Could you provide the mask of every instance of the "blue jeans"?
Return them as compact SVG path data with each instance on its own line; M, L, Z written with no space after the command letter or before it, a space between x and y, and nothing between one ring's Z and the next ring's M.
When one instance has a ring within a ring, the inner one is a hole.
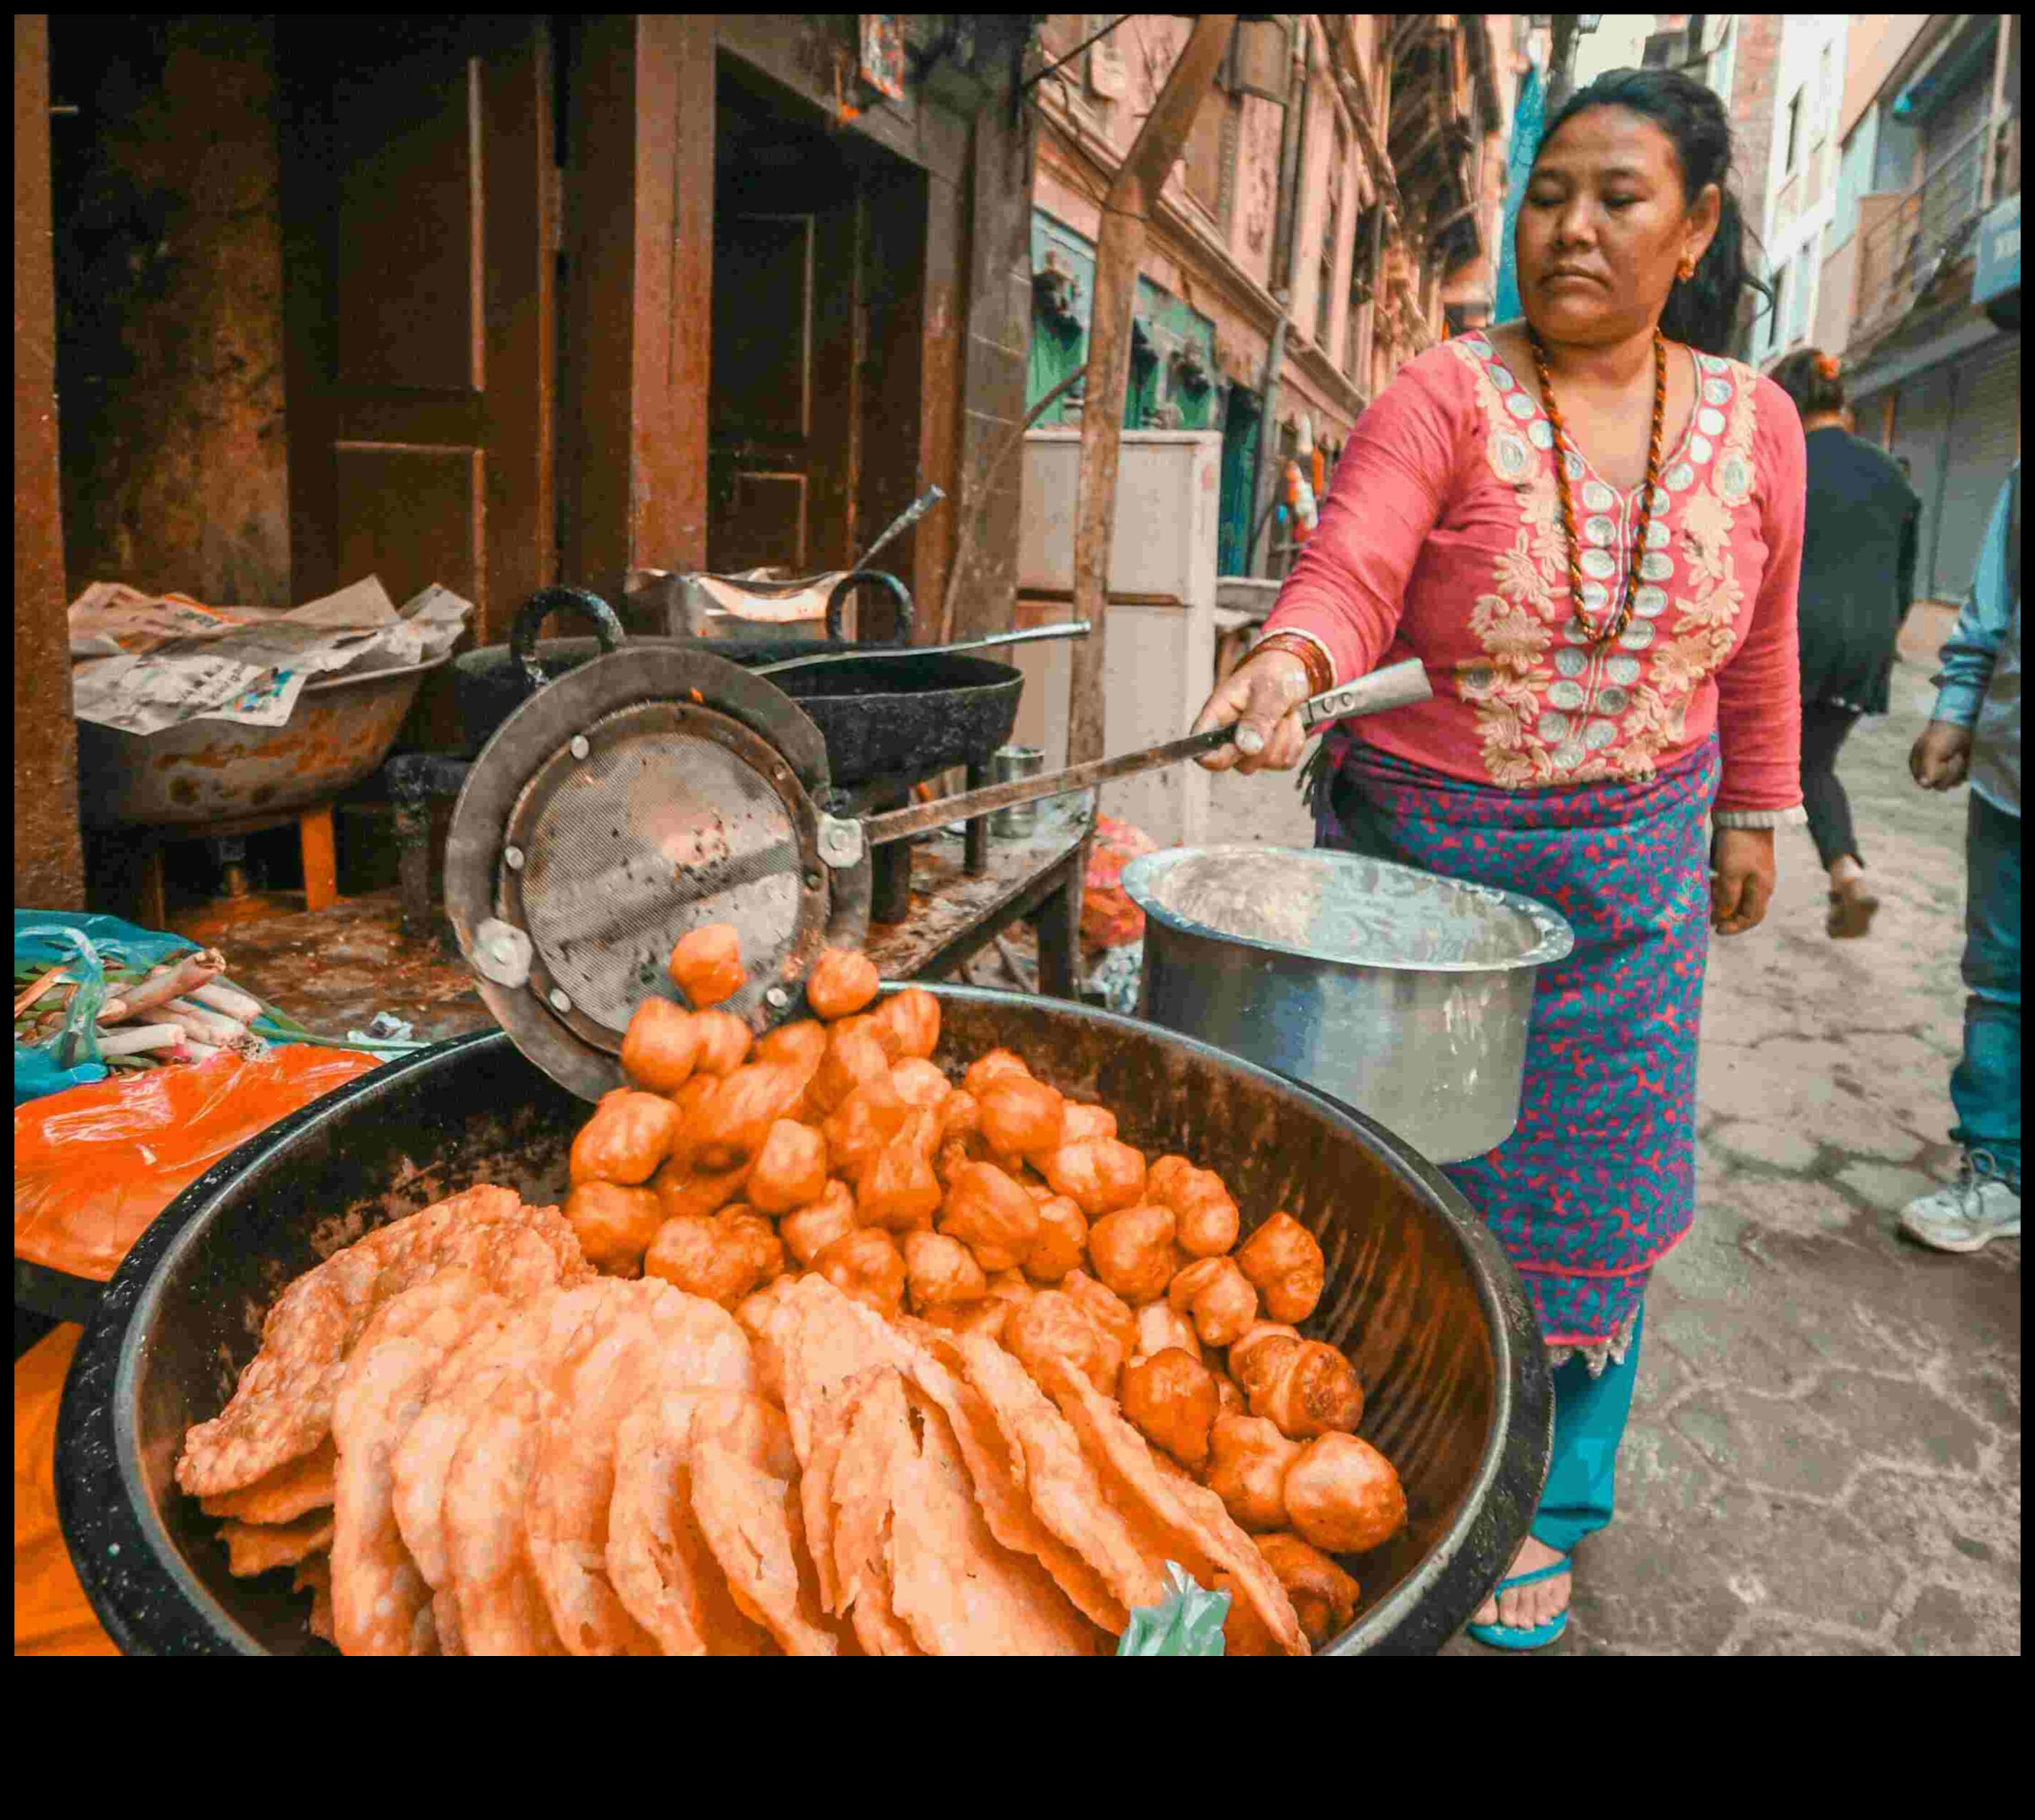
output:
M1969 994L1965 1006L1962 1057L1951 1078L1950 1092L1958 1121L1951 1138L1968 1150L1988 1152L2003 1175L2018 1183L2021 1164L2021 820L1973 793L1969 804L1967 935L1961 969Z
M1631 1405L1644 1323L1643 1305L1623 1362L1609 1361L1601 1375L1593 1378L1582 1356L1573 1356L1553 1373L1555 1404L1553 1442L1548 1475L1530 1532L1537 1540L1564 1555L1571 1552L1582 1537L1608 1525L1613 1514L1616 1465Z

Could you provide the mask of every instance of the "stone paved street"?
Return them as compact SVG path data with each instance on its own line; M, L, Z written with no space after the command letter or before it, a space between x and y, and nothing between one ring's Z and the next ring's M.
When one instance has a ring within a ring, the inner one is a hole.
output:
M1783 831L1777 898L1762 931L1713 947L1704 1013L1698 1224L1656 1276L1620 1479L1619 1521L1581 1549L1570 1633L1550 1654L2018 1653L2021 1642L2021 1243L2012 1240L1964 1258L1927 1252L1897 1235L1894 1216L1910 1195L1955 1172L1947 1082L1960 1041L1964 797L1925 796L1909 780L1905 754L1933 696L1927 681L1950 615L1924 607L1912 619L1890 716L1863 724L1840 764L1883 910L1868 941L1835 945L1822 931L1825 884L1805 830ZM1217 780L1215 838L1303 844L1309 837L1288 777ZM1494 1654L1464 1639L1450 1653Z

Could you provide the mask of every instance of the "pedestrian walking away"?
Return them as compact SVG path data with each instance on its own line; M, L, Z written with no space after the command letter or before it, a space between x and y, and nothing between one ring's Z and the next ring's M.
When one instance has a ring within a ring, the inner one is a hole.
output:
M1724 107L1707 88L1676 71L1626 70L1598 78L1559 112L1537 151L1515 229L1522 320L1452 339L1412 359L1357 421L1317 529L1285 585L1258 651L1209 698L1196 728L1239 724L1234 747L1205 761L1214 770L1292 767L1303 749L1296 702L1388 661L1420 659L1435 688L1428 703L1330 731L1307 773L1319 841L1522 893L1555 906L1575 930L1572 955L1539 975L1518 1127L1498 1149L1446 1171L1500 1239L1525 1284L1555 1367L1555 1453L1532 1532L1469 1634L1501 1649L1541 1647L1567 1626L1572 1551L1612 1516L1614 1472L1636 1371L1642 1301L1653 1269L1694 1219L1697 1035L1709 937L1755 928L1774 888L1774 829L1803 819L1796 601L1804 514L1804 438L1799 412L1777 385L1724 355L1749 273Z
M1849 431L1841 365L1835 355L1811 348L1786 356L1771 374L1800 412L1805 438L1807 488L1798 622L1801 666L1803 790L1811 834L1830 882L1826 931L1834 938L1855 938L1867 934L1879 902L1868 879L1849 798L1835 769L1839 751L1862 716L1886 713L1898 637L1914 596L1921 501L1889 455Z
M1950 1136L1963 1151L1958 1180L1909 1203L1901 1218L1905 1231L1936 1249L1965 1253L2021 1232L2021 736L2020 467L2017 462L1995 504L1966 604L1942 653L1937 702L1910 755L1911 772L1923 788L1947 791L1968 778L1966 938L1961 968L1966 990L1962 1057L1950 1083L1957 1122Z

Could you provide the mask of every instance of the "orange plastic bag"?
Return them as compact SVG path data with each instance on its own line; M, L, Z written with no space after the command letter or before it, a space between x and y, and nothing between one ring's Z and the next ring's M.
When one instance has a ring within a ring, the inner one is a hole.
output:
M378 1058L355 1052L293 1043L253 1061L225 1054L193 1066L164 1067L70 1089L14 1108L14 1254L19 1258L77 1276L107 1280L141 1233L184 1187L255 1134L379 1064Z
M1085 948L1115 948L1142 938L1145 916L1120 886L1122 871L1133 859L1158 850L1156 841L1132 825L1106 817L1098 818L1085 874L1081 933Z
M62 1385L82 1329L64 1325L48 1334L14 1363L14 1649L17 1655L115 1655L120 1652L99 1623L71 1564L57 1519L53 1474L56 1423Z

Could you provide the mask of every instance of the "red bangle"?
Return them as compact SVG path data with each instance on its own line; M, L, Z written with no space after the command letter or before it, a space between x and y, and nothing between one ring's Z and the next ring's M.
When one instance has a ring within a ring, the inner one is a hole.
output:
M1326 652L1311 640L1292 633L1274 633L1261 641L1250 655L1254 658L1269 651L1277 651L1292 655L1301 660L1307 674L1309 696L1318 695L1333 687L1333 671Z

